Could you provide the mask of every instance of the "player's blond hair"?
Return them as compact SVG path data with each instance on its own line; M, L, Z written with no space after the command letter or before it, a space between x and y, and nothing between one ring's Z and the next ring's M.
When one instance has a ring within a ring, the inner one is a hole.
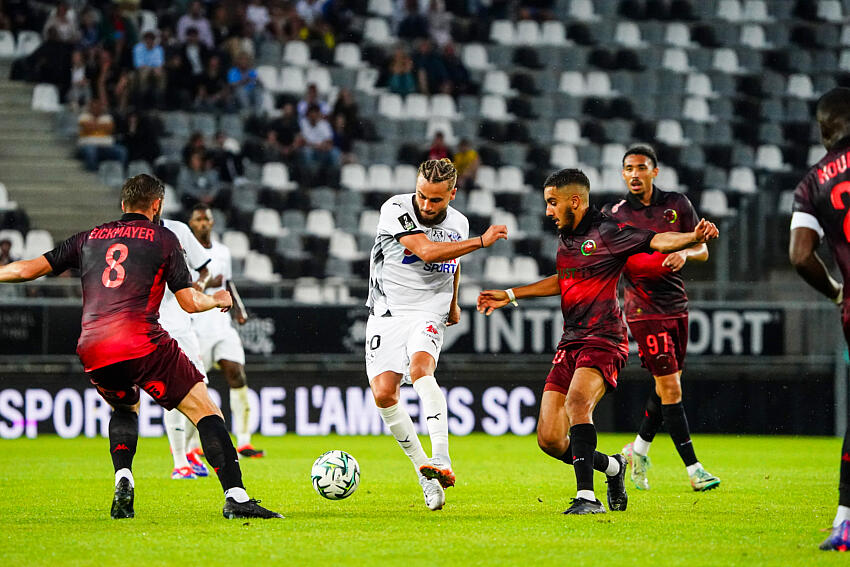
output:
M433 159L427 160L420 165L418 172L425 180L431 183L437 183L449 181L449 189L454 188L457 180L457 171L455 166L449 158Z

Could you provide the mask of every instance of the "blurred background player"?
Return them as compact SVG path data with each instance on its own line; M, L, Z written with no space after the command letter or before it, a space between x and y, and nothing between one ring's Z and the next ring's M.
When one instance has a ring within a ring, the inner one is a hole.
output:
M181 245L174 234L159 223L164 197L164 186L158 179L143 173L127 180L121 190L121 206L124 214L120 219L74 235L39 258L11 263L0 268L0 283L29 281L51 273L59 274L69 269L79 270L83 293L82 330L78 341L77 352L87 375L99 393L113 408L109 424L109 444L115 472L115 485L111 513L113 519L134 518L134 480L131 470L139 435L138 415L141 387L164 409L178 409L196 425L208 460L217 473L225 495L225 503L222 512L225 518L282 518L278 514L262 507L245 492L235 449L227 432L219 409L210 398L202 376L158 322L158 311L166 285L173 292L180 307L189 312L200 312L217 308L227 311L232 304L229 292L221 290L211 297L193 289Z
M614 222L589 204L590 183L584 173L576 169L563 169L549 176L544 183L546 215L555 222L560 235L555 274L535 283L511 289L482 291L478 299L478 310L488 316L496 309L522 298L560 295L565 328L543 391L537 430L539 447L549 455L575 467L577 494L564 514L575 515L606 513L605 508L595 496L593 486L593 469L603 472L607 475L609 507L613 510L625 511L628 500L624 484L626 461L622 455L609 456L597 451L597 433L593 421L593 411L604 394L617 387L617 374L628 358L628 340L617 298L617 284L629 256L653 250L668 253L684 249L716 237L717 230L713 223L701 220L693 232L657 234L653 231Z
M817 101L816 114L822 142L828 153L811 168L795 189L789 252L790 260L799 274L808 284L840 306L845 339L850 346L850 303L847 299L846 285L850 278L850 226L846 210L850 203L850 169L847 164L850 159L850 88L834 88L826 93ZM844 434L840 465L838 510L834 519L830 536L820 545L820 549L844 551L850 547L850 428ZM832 251L844 283L834 281L817 253L820 240L825 237Z
M247 321L247 312L232 280L232 263L230 251L224 244L212 238L214 219L212 211L207 205L199 204L193 208L189 223L191 231L210 256L208 267L210 275L205 292L211 296L221 290L229 290L233 298L234 308L230 314L219 312L209 312L193 316L192 326L199 341L202 360L205 367L212 368L215 364L220 368L230 389L230 404L233 431L237 441L237 452L241 458L260 458L264 456L264 452L253 447L251 443L251 409L248 397L247 379L244 367L245 359L243 346L238 333L231 323L234 318L240 326Z
M419 168L415 193L396 195L385 202L381 208L375 241L371 254L368 306L370 310L366 328L366 369L374 399L384 422L415 467L428 509L440 510L445 502L444 488L454 486L455 478L449 453L447 402L434 377L446 326L459 322L458 290L460 274L459 257L508 237L506 226L490 226L482 236L469 238L467 218L449 205L456 195L457 171L449 159L424 161ZM432 459L427 458L408 412L399 402L399 391L401 383L411 383L421 400L431 441Z
M638 490L649 490L647 471L650 465L648 454L652 441L663 422L687 470L692 488L696 491L706 491L717 487L721 480L705 470L696 457L682 400L681 376L688 340L688 302L681 271L687 261L706 262L709 254L707 244L702 244L669 254L643 253L629 256L624 271L624 311L629 328L637 343L642 365L654 376L655 388L648 397L642 422L635 440L624 447L623 452L632 467L631 478ZM654 184L658 171L656 154L651 147L638 144L624 153L622 175L629 192L623 200L604 206L603 211L617 221L658 232L690 232L697 226L698 218L692 203L684 194L659 190Z
M164 423L174 463L174 467L171 474L171 479L193 479L199 476L205 477L209 474L205 465L197 459L197 456L187 451L186 442L194 435L196 430L193 424L178 410L165 410ZM166 288L159 311L160 326L175 340L184 353L206 379L206 373L200 354L200 348L197 337L192 329L191 318L179 305L173 293ZM174 233L182 247L188 267L200 275L193 285L197 290L202 291L209 278L208 264L210 260L206 251L196 239L187 225L176 220L162 219L162 224Z

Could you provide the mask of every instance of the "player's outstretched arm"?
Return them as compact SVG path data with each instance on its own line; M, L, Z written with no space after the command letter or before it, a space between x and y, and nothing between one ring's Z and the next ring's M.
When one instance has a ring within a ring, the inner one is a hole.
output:
M16 261L0 267L0 283L13 283L29 281L36 279L52 272L52 268L44 255L34 259Z
M843 286L832 278L816 250L820 240L817 232L809 228L799 227L791 230L789 250L789 258L791 263L803 279L812 287L836 303L841 303L843 299Z
M670 232L659 233L654 236L650 242L650 247L654 250L664 253L676 252L708 241L716 238L720 235L716 225L702 218L695 228L693 232L684 233Z
M484 247L488 247L500 239L507 239L507 227L503 225L492 225L480 236L457 242L431 242L424 233L420 233L404 236L398 240L405 247L426 263L446 261L454 259Z
M189 313L195 313L207 311L214 308L220 308L224 312L229 310L232 305L232 299L229 292L221 290L211 296L198 291L192 287L188 287L178 291L175 295L176 299L183 310Z
M706 262L709 257L707 244L703 243L668 255L664 260L662 265L669 268L674 272L681 270L688 261Z
M560 294L560 290L557 275L552 275L537 282L523 286L511 288L516 299L551 296ZM512 301L507 290L484 290L479 295L477 302L477 310L485 315L489 315L496 309L503 307Z

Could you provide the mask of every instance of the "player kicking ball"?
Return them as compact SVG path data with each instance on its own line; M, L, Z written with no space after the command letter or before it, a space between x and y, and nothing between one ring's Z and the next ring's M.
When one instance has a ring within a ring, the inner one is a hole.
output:
M584 173L577 169L563 169L549 176L544 184L546 215L554 221L559 232L559 246L556 263L558 273L532 284L505 290L484 290L478 297L478 310L486 315L519 299L560 295L564 323L563 332L544 386L537 431L538 444L545 453L575 467L577 494L564 514L577 515L605 513L606 509L595 496L593 470L606 474L608 507L621 512L627 508L628 498L625 487L626 459L621 455L609 456L597 450L597 433L593 421L593 410L604 394L616 388L618 373L628 358L628 339L617 298L617 285L628 258L632 255L653 250L669 254L718 237L716 225L703 219L688 233L658 233L617 223L589 205L590 184Z
M370 386L381 417L395 439L414 465L429 510L440 510L445 502L445 489L456 484L449 452L447 402L434 377L446 326L456 324L460 318L457 296L460 276L459 257L507 238L507 228L502 225L489 227L482 236L468 238L468 219L449 205L456 195L457 170L449 159L425 161L420 165L415 192L393 196L381 208L375 241L371 252L368 306L370 311L366 329L365 360ZM432 458L426 456L411 418L399 399L401 383L411 383L421 401L431 442Z

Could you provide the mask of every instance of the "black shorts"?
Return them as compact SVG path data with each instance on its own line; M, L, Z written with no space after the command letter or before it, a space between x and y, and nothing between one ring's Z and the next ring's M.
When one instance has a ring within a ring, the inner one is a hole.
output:
M116 363L90 371L87 375L102 397L110 404L133 405L140 400L140 388L144 390L161 406L168 410L175 409L197 382L203 382L203 377L194 365L182 351L174 339L170 337L167 342L157 346L153 352L141 357Z
M643 367L647 368L653 376L664 376L677 373L683 369L688 341L688 318L686 314L682 316L660 319L653 319L628 322L629 329L638 345L639 354Z

